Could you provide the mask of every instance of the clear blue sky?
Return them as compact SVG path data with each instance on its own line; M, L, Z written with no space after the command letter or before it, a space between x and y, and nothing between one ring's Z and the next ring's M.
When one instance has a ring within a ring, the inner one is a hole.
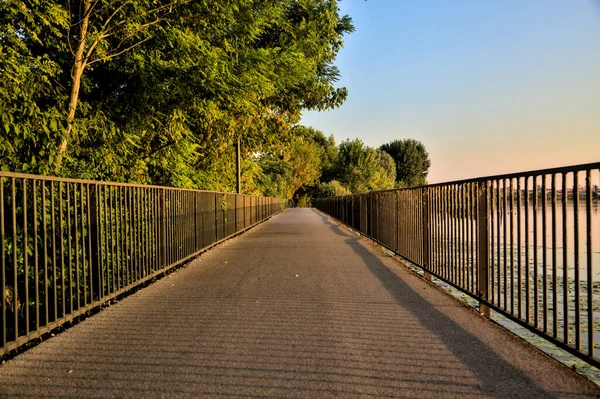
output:
M424 143L432 161L429 177L431 183L485 175L581 163L600 161L600 0L344 0L340 2L341 14L350 14L357 31L347 37L336 63L343 75L338 85L348 87L349 96L342 108L327 112L305 112L302 123L334 135L337 143L347 138L359 138L374 147L398 138L414 138Z

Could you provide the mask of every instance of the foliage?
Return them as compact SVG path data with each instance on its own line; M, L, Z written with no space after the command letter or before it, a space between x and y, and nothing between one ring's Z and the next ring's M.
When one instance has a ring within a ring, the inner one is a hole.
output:
M28 0L3 0L0 9L0 86L0 167L4 170L13 170L32 173L48 173L46 162L54 158L53 144L63 129L62 102L66 100L62 67L61 63L65 55L66 47L63 37L69 25L68 16L61 4L52 2Z
M0 114L3 124L0 139L0 163L4 169L124 181L133 181L189 187L233 189L234 184L224 160L229 158L232 145L241 137L244 159L250 159L293 137L291 127L297 123L304 109L330 109L339 106L346 97L346 89L334 87L340 73L333 64L344 35L353 30L350 17L338 15L337 0L227 0L215 2L180 0L115 0L25 1L5 0L0 15L3 27L0 31L0 70L5 78L0 85Z
M242 141L242 192L286 198L353 193L389 188L396 184L413 184L425 178L429 160L422 144L409 140L394 142L382 147L386 152L367 147L359 140L346 141L337 146L333 137L313 128L298 125L303 110L328 110L339 106L347 96L346 88L336 86L340 74L333 63L343 43L344 36L354 30L349 16L340 16L336 0L234 0L212 1L167 0L23 0L4 0L0 13L0 123L0 167L5 170L105 180L135 182L233 192L236 182L234 143Z
M395 179L395 171L393 165L393 161L389 155L381 151L365 146L359 138L354 140L347 140L339 144L337 164L337 172L340 182L345 186L353 193L357 194L364 193L369 191L393 188Z
M317 190L317 197L328 197L349 195L352 193L337 180L333 180L325 183L320 183Z
M428 170L431 164L428 153L422 143L413 139L406 139L404 140L395 140L380 147L381 150L389 154L394 159L396 170L396 180L399 186L407 187L427 184L427 176Z

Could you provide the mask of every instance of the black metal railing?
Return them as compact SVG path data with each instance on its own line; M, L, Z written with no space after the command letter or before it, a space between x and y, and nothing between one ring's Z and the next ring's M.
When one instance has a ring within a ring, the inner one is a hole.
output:
M480 310L486 314L491 308L595 365L600 365L600 196L599 163L480 178L419 187L315 200L315 206L423 268L426 276L433 275L480 300Z
M143 185L111 183L0 172L0 316L0 356L141 284L161 273L194 257L204 250L230 236L246 229L280 211L283 205L280 199Z

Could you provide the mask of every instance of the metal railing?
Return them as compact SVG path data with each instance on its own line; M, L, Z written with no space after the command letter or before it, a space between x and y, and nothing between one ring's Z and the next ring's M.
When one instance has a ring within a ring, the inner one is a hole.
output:
M594 365L600 365L600 199L599 163L582 165L487 177L411 188L315 200L315 206L424 269L426 276L433 275L480 301L480 309L484 314L493 309Z
M194 257L211 246L234 234L244 230L280 211L283 205L280 199L143 185L111 183L0 172L0 330L0 355L5 354L162 273Z

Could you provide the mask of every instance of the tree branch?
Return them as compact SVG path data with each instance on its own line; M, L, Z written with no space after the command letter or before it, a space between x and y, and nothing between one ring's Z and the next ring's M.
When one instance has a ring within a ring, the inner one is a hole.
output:
M98 62L105 61L118 56L140 45L150 39L152 37L146 37L146 38L118 52L105 57L93 60L86 63L87 66L91 65Z
M167 148L176 144L176 141L172 140L163 145L146 155L145 159L147 159L154 155L155 154Z

